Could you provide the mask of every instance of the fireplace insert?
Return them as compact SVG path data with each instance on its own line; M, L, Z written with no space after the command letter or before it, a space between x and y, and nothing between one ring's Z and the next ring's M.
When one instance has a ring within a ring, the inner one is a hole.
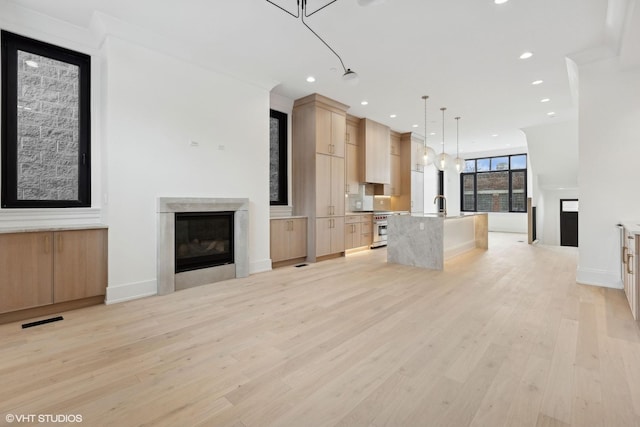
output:
M188 213L175 213L175 273L234 263L234 212L188 212Z

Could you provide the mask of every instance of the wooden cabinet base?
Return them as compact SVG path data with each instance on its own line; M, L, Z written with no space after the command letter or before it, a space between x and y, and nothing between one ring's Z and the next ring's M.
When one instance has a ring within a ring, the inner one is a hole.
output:
M272 267L273 269L283 267L294 265L301 264L306 262L306 257L300 257L302 258L298 258L286 260L275 262L272 263Z
M14 322L62 313L68 311L95 305L103 304L105 299L105 295L101 295L82 299L70 301L22 310L0 314L0 324L4 324Z

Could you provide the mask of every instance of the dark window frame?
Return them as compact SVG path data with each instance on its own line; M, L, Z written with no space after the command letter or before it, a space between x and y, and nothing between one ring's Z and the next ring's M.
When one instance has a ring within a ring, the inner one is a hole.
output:
M527 179L527 167L523 168L511 169L511 161L512 157L527 156L525 153L510 155L502 155L487 157L482 157L471 159L465 159L465 161L473 160L475 163L474 172L462 172L460 175L460 202L461 212L511 213L527 213L526 200L528 196ZM503 173L508 170L508 211L478 211L478 175ZM513 210L513 204L514 200L513 195L513 173L524 173L524 183L525 203L524 210ZM478 172L477 161L480 160L489 159L491 166L491 160L497 158L503 158L508 157L508 169L483 171ZM465 194L464 185L464 176L473 176L473 189L474 205L472 210L465 208L464 198Z
M91 101L90 97L91 77L91 59L88 55L8 32L3 30L0 35L1 39L2 109L1 152L0 150L2 172L0 177L1 183L1 208L58 208L91 207ZM18 109L17 95L18 63L17 58L18 50L31 53L78 66L79 70L78 147L78 198L74 200L26 200L18 199L17 188L18 183L17 152L17 131Z
M270 200L270 206L277 206L288 205L288 114L276 110L270 109L270 119L275 117L279 122L279 154L278 187L278 192L281 197L277 200Z

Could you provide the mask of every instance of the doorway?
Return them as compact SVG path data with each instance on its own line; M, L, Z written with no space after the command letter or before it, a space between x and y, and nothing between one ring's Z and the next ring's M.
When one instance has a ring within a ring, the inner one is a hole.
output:
M560 242L561 246L569 246L578 247L578 223L579 203L578 199L560 199Z

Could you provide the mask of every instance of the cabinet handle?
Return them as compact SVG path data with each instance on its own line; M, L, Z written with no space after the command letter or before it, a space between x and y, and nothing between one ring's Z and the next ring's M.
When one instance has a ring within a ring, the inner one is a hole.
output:
M623 264L626 264L627 262L627 246L623 247L622 257L623 261Z
M50 250L50 236L48 233L44 238L44 246L45 244L44 252L45 254L49 254Z
M59 253L62 252L63 248L62 236L63 235L59 234L57 236L57 250Z
M627 273L629 274L633 274L632 265L633 254L628 254L627 257Z

